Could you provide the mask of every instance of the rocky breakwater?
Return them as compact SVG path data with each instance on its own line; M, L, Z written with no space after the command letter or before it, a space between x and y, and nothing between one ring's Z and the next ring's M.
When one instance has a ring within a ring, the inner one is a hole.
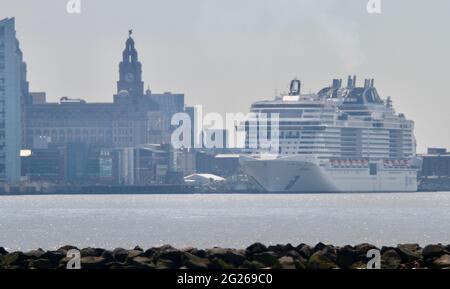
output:
M386 247L378 248L369 244L338 247L321 243L314 246L303 244L296 246L290 244L266 246L260 243L256 243L245 249L235 249L221 248L201 249L191 248L177 249L169 245L155 247L145 250L139 247L130 250L119 248L112 250L97 248L87 248L79 249L80 255L80 261L82 269L262 269L266 268L283 269L365 269L370 258L367 257L367 252L372 249L379 249L382 269L409 269L418 268L441 269L450 269L450 245L429 245L422 248L416 244L405 244L394 247ZM0 269L64 269L71 258L67 257L67 251L78 248L71 246L65 246L53 251L45 251L41 249L27 252L8 252L0 246Z

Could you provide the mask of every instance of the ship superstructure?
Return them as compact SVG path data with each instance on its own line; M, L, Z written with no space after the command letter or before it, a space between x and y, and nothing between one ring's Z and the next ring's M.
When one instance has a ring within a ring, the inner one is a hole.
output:
M278 113L278 151L267 154L257 148L251 150L252 154L241 156L240 161L248 176L264 190L275 192L295 191L302 192L339 192L417 191L416 145L414 134L414 122L395 112L390 97L383 101L374 86L374 79L366 79L362 87L356 87L356 76L348 78L347 85L342 87L342 80L334 79L331 86L325 88L314 94L301 94L301 84L299 80L292 80L289 93L278 97L274 100L255 102L250 111L256 115ZM257 142L259 136L257 128L251 129L252 124L258 126L258 121L247 121L247 144Z

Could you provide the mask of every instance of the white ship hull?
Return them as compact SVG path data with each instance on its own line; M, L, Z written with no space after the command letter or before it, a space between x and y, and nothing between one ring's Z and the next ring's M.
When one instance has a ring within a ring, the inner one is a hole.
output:
M297 155L284 157L264 158L258 158L242 155L240 159L241 166L249 177L263 190L269 192L413 192L417 191L417 169L413 168L385 168L380 164L375 175L371 175L369 167L351 168L334 168L330 166L329 161L325 160L319 160L313 156L307 156Z

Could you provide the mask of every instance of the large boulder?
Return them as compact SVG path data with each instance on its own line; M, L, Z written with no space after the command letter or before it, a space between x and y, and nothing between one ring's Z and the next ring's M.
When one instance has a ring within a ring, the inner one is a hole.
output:
M60 261L66 257L66 254L59 250L55 251L49 251L45 252L42 256L40 256L41 259L45 259L50 260L53 266L57 266L60 262Z
M251 261L247 260L238 268L245 269L262 269L266 267L262 264L256 261Z
M139 256L146 256L144 252L140 250L136 250L132 249L134 250L129 250L128 253L127 259L132 259Z
M157 253L155 256L156 259L167 260L172 262L175 267L180 267L182 263L182 258L184 254L184 252L183 252L172 247L173 248L167 248Z
M272 251L266 251L268 252L264 252L256 254L253 256L253 260L258 262L266 266L271 266L275 265L280 257L279 255Z
M84 248L80 250L81 257L86 257L91 256L98 257L102 254L104 250L95 248L87 247L88 248Z
M399 244L396 249L396 250L399 254L401 257L403 262L407 263L414 262L414 261L422 259L422 256L420 251L421 249L419 245L417 244Z
M300 244L300 245L296 247L296 250L303 258L308 259L311 257L315 250L308 245L304 244Z
M1 247L0 248L0 255L4 255L3 256L8 254L8 252L5 248Z
M316 244L314 248L314 251L317 252L322 250L327 247L324 243L320 242Z
M232 264L229 263L222 259L216 257L216 258L211 259L209 269L221 269L225 270L236 269L237 267Z
M88 257L82 257L81 260L81 268L84 269L105 269L106 267L106 260L102 257L90 256L86 256Z
M268 251L272 251L277 253L282 254L291 250L295 250L295 247L288 243L289 244L284 245L282 244L272 245L267 248Z
M128 256L128 251L126 249L120 248L115 248L112 253L113 255L115 260L119 262L125 262Z
M65 255L67 254L67 252L73 249L75 250L79 250L80 249L75 246L69 245L65 245L61 247L56 250L57 251L58 251Z
M169 260L159 259L156 262L156 269L175 269L179 268L179 267L175 265L173 261Z
M24 253L20 252L13 252L3 256L3 260L2 263L5 268L26 268L28 265L28 258Z
M47 259L38 259L30 261L29 267L36 269L41 269L45 270L49 269L53 269L54 267L51 261Z
M296 265L294 259L291 257L287 256L283 256L277 260L277 264L274 267L274 268L279 269L296 269Z
M134 266L134 268L139 269L155 269L156 267L151 258L143 256L137 256L135 257L127 260L127 264L130 266Z
M337 250L337 264L342 268L350 268L357 260L357 251L351 246L345 246Z
M144 249L137 245L138 246L135 246L133 250L144 252Z
M39 250L34 250L23 253L30 259L40 259L45 252L43 249L37 249Z
M206 256L206 251L202 249L192 248L194 247L188 247L190 248L185 248L181 250L184 252L186 252L201 258L205 258Z
M188 269L206 269L210 266L210 262L209 260L205 258L201 258L188 252L184 252L182 259L183 259L183 266L184 266Z
M364 243L354 246L354 248L356 252L358 262L359 261L367 263L369 261L369 257L368 259L367 254L370 250L374 249L379 250L377 247L371 244L365 243Z
M127 265L124 263L118 262L116 261L112 261L114 262L109 262L105 265L107 269L118 270L125 269Z
M334 269L339 268L338 266L333 259L333 256L325 249L314 253L309 259L307 263L307 268L310 269Z
M303 260L303 257L295 250L292 250L288 251L282 254L285 256L292 257L294 259L298 259L302 258Z
M101 258L102 256L106 261L107 262L113 262L115 259L112 251L106 250L101 254Z
M237 267L241 265L246 259L245 255L245 251L238 250L232 249L227 249L215 247L215 248L210 249L206 250L206 255L209 259L213 260L211 259L217 258L223 260L228 263L230 263Z
M445 254L450 254L446 249L446 247L440 244L436 244L438 245L429 245L423 248L422 253L423 257L426 259L437 257L439 257Z
M438 269L450 269L450 256L449 254L445 254L434 260L432 264L432 267Z
M246 248L246 254L250 256L255 254L260 253L267 251L267 247L263 244L258 242L256 243L255 243Z
M398 269L402 263L402 259L399 253L394 249L389 249L384 252L381 256L381 268L384 269Z

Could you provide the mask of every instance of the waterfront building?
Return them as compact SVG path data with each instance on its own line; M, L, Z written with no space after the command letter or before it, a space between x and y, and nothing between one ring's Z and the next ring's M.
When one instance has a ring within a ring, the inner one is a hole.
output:
M20 182L21 170L20 151L22 147L23 123L23 119L22 104L26 102L28 95L28 83L26 79L27 68L24 62L18 39L16 38L15 23L15 18L7 18L0 21L0 182L13 183Z
M421 156L422 158L422 168L421 173L422 177L429 178L443 178L447 179L450 184L450 153L444 148L429 148L427 154Z
M171 114L184 110L184 95L167 93L161 94L152 94L149 90L144 94L144 83L142 79L142 65L138 57L138 53L130 30L130 34L126 41L119 67L119 79L117 83L117 92L113 97L113 103L88 103L81 99L74 99L67 97L62 97L58 103L47 103L45 93L32 93L30 100L25 109L26 117L25 147L32 149L35 145L36 138L48 137L51 143L62 145L70 143L84 143L90 146L114 148L132 147L149 143L165 143L170 135L170 122Z

